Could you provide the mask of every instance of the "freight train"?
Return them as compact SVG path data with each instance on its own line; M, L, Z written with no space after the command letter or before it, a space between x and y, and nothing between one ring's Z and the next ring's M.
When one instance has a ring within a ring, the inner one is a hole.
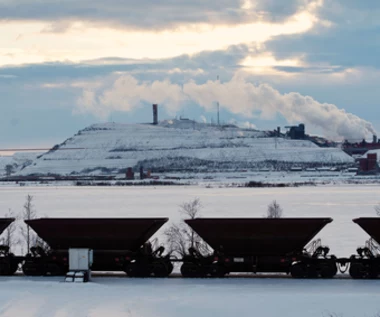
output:
M365 246L357 249L357 253L346 258L339 258L329 254L329 248L322 245L320 239L311 241L327 224L332 222L332 218L281 218L277 219L255 218L199 218L185 220L186 224L205 241L212 250L206 254L200 252L195 245L191 246L186 254L179 259L173 258L169 251L166 255L163 245L153 249L149 239L167 222L168 218L43 218L24 221L50 246L49 251L34 245L25 256L16 256L9 252L9 247L0 246L0 275L13 275L20 265L25 275L65 275L69 268L68 262L69 248L87 248L93 250L93 263L91 269L95 271L124 271L129 277L168 277L172 272L174 262L181 262L180 270L182 277L223 277L234 272L267 273L286 273L295 278L333 278L339 270L343 273L348 269L351 277L355 279L376 278L380 275L380 256L375 243L367 242ZM380 218L359 218L352 220L371 236L371 241L380 242ZM15 219L3 217L0 221L0 233L4 231Z

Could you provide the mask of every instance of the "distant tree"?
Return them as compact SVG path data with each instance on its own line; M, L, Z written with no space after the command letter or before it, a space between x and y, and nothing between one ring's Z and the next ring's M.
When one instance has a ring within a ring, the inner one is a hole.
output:
M283 214L283 210L279 204L278 204L275 199L271 204L268 205L267 214L267 218L281 218Z
M202 254L208 253L209 249L208 245L201 239L199 235L194 232L184 221L182 218L179 224L172 224L169 228L165 230L164 234L166 238L167 244L169 247L169 252L182 257L182 256L188 254L188 250L191 246L193 248ZM203 207L201 203L199 198L194 199L194 200L187 202L181 204L179 211L181 215L188 219L194 219L199 217L201 208Z
M9 177L14 171L14 166L10 164L7 164L5 167L5 172L7 177Z
M16 224L15 222L12 222L4 231L2 235L1 242L2 245L5 245L11 248L19 243L19 241L16 237L15 234L17 229ZM14 213L10 208L6 214L5 213L5 218L17 218Z
M35 218L37 217L37 213L32 202L34 197L28 194L26 197L26 200L23 207L22 215L22 219L26 220L30 220ZM29 252L30 248L37 240L37 235L31 230L29 225L25 224L25 225L21 227L21 234L23 237L26 243L27 247L27 252Z

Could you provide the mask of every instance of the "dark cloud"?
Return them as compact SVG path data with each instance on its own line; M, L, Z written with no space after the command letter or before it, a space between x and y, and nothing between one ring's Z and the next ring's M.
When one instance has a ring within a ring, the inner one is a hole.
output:
M322 67L324 66L318 67L308 67L288 66L275 66L274 69L284 72L291 73L307 73L312 74L310 73L319 74L327 74L338 73L343 71L346 69L343 67Z
M324 5L319 10L319 15L323 18L332 21L337 24L347 29L358 29L363 28L365 29L369 26L379 25L380 4L379 1L367 0L324 0Z
M157 60L138 60L115 58L106 58L84 62L80 64L72 63L53 63L35 64L19 66L0 67L0 85L11 82L44 83L71 81L77 79L92 79L96 77L105 76L115 72L129 72L135 74L139 79L150 80L168 78L175 81L179 81L186 77L187 79L192 78L202 81L215 78L218 74L222 78L230 78L239 66L239 62L252 52L246 45L239 45L233 46L224 51L216 51L204 52L190 56L184 55L169 59Z
M122 26L132 28L144 29L148 28L155 29L171 28L185 23L206 22L216 24L235 24L262 19L269 20L277 20L286 18L296 12L298 7L309 0L292 0L286 1L286 5L279 5L275 0L258 0L256 9L249 11L241 9L243 0L221 0L215 1L193 0L142 0L138 1L132 0L110 0L106 1L96 0L67 0L63 1L55 0L41 0L37 1L23 0L15 0L0 3L0 19L13 20L43 20L52 22L52 26L44 31L51 32L62 32L70 26L66 23L62 23L63 20L78 20L97 23L97 22Z
M315 1L316 0L297 0L289 1L269 0L264 1L258 1L254 9L256 11L260 13L264 16L266 20L268 20L276 22L281 21L293 15L299 11L307 7L307 5Z
M347 0L334 1L330 0L326 0L323 8L321 8L318 14L321 19L332 22L331 27L322 27L312 32L299 35L279 36L266 44L266 48L274 53L277 58L288 58L298 56L304 56L306 62L316 64L321 63L344 67L380 67L380 60L377 55L380 50L380 21L377 20L380 13L380 2L368 0L363 1Z

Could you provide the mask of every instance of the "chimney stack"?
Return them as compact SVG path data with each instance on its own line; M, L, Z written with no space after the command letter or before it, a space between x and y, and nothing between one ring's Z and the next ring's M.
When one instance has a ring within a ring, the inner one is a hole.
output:
M373 135L373 143L377 143L378 142L377 137L376 135Z
M281 128L279 127L277 127L277 136L280 137L281 133Z
M153 124L156 125L158 124L158 109L157 104L153 104Z

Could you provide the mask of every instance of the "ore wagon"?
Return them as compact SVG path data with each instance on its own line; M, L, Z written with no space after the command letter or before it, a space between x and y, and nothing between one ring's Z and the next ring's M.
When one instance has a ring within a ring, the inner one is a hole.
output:
M259 218L201 218L184 220L214 251L208 254L201 254L195 246L189 249L189 253L184 257L181 272L184 277L202 277L206 276L219 277L235 272L252 272L289 273L294 277L299 278L314 277L331 278L337 273L336 256L328 256L329 248L321 245L319 240L312 242L307 250L305 247L325 225L332 222L332 218L281 218L277 219Z
M168 220L168 218L80 218L48 218L28 220L24 221L49 245L49 250L40 247L34 246L26 257L23 270L26 275L64 275L68 270L68 249L73 248L87 248L93 250L93 264L91 268L94 271L124 271L130 276L166 276L170 274L173 268L168 256L163 256L164 248L160 247L154 251L149 240Z
M380 273L380 252L379 248L380 238L380 217L365 217L353 219L353 222L359 225L371 238L366 242L364 247L358 247L356 255L352 255L348 261L346 261L350 263L350 267L349 272L352 278L358 279L367 278L377 278Z

